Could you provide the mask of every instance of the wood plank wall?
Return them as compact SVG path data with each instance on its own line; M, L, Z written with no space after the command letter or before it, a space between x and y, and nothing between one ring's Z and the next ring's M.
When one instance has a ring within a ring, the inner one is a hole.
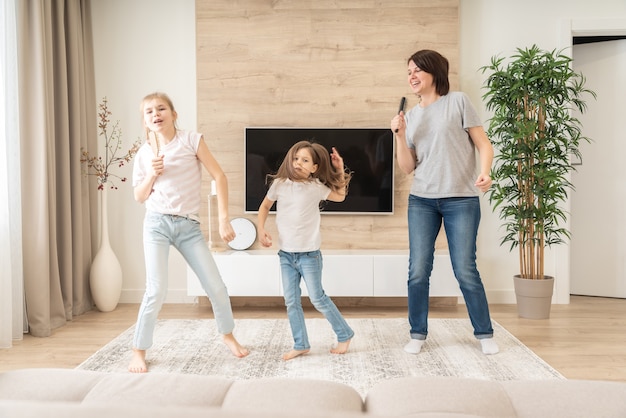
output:
M406 76L406 59L418 49L436 49L449 59L451 88L458 89L459 47L458 0L196 0L196 12L198 128L229 178L229 213L231 217L245 217L256 223L256 215L243 213L244 195L244 127L249 126L321 127L386 127L397 110L400 97L407 96L407 109L417 102L408 86ZM323 215L322 220L322 249L408 249L406 219L407 199L411 178L400 171L396 162L394 215ZM201 221L206 234L210 224L215 249L228 249L218 238L215 214L208 223L208 204L205 198ZM206 173L203 182L203 197L210 192L210 178ZM267 231L276 236L274 218L270 216ZM439 238L437 248L445 247L445 239ZM263 248L256 242L252 249Z

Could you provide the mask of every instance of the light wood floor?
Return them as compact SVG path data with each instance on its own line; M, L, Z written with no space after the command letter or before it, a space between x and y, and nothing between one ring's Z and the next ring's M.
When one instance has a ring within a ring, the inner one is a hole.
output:
M531 320L518 318L515 305L490 305L492 319L496 321L567 378L580 379L626 381L626 299L617 299L573 296L569 305L553 305L550 320ZM25 334L23 341L16 341L12 349L0 349L0 371L31 367L51 367L74 368L105 344L135 323L138 304L121 304L114 311L106 313L92 311L78 317L64 327L57 330L49 338L36 338ZM361 306L353 301L344 302L334 299L345 317L406 317L405 306ZM285 310L278 301L274 307L261 306L233 299L235 318L286 318ZM160 318L203 318L212 317L210 305L203 303L193 304L166 304L161 313ZM449 318L468 316L464 305L446 306L431 306L430 317ZM318 317L320 313L307 309L307 317Z

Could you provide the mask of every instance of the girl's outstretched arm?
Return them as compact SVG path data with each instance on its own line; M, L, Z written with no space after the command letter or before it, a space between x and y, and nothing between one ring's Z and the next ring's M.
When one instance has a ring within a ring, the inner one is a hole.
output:
M227 243L233 240L236 235L230 223L228 212L228 183L227 178L221 167L208 148L202 136L199 144L198 149L196 154L198 158L215 181L216 187L218 206L218 219L220 236Z
M343 173L345 168L344 169L344 164L343 159L335 147L332 147L332 151L330 154L331 163L332 165L338 172Z
M332 147L332 151L330 154L331 164L335 170L341 178L341 182L346 183L341 187L335 188L331 187L331 192L327 198L327 200L337 202L341 202L345 200L347 188L348 185L346 179L345 172L345 168L344 164L343 159L335 147Z

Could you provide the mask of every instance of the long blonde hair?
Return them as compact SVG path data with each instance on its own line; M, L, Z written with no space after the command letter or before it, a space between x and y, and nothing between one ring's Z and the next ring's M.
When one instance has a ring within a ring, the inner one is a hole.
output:
M297 152L305 148L309 149L313 162L319 167L310 177L317 179L334 191L340 191L345 190L346 194L352 174L346 167L343 172L335 169L331 163L329 151L323 146L317 143L306 140L298 142L291 147L287 153L276 173L267 175L268 184L275 180L288 179L298 182L298 178L294 171L292 162Z

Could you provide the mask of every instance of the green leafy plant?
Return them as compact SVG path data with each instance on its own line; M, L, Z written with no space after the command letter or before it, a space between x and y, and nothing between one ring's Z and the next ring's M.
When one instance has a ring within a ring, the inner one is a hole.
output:
M122 155L122 133L117 120L114 124L109 132L108 127L112 113L108 108L108 102L105 96L99 105L99 111L98 113L99 121L98 125L99 131L98 135L104 139L104 158L101 156L91 156L87 150L81 148L81 163L86 166L86 174L96 176L98 183L98 190L103 190L107 183L112 190L118 188L112 178L116 178L123 182L127 181L127 177L122 177L114 173L111 168L116 167L120 168L131 161L142 143L138 140Z
M481 68L482 72L489 74L484 86L486 92L483 96L487 109L493 111L487 132L497 153L491 175L494 183L488 194L494 210L498 210L506 231L501 244L510 243L510 251L517 247L519 251L520 272L521 278L544 279L544 250L546 246L561 243L570 238L570 232L562 225L568 218L562 206L573 186L569 180L569 173L576 168L572 163L572 158L580 159L579 143L591 140L583 135L580 122L572 113L575 108L581 113L586 111L585 95L596 97L595 92L585 88L585 79L583 75L572 70L570 57L557 50L546 51L535 45L525 49L520 48L507 60L498 56L492 57L490 65Z

